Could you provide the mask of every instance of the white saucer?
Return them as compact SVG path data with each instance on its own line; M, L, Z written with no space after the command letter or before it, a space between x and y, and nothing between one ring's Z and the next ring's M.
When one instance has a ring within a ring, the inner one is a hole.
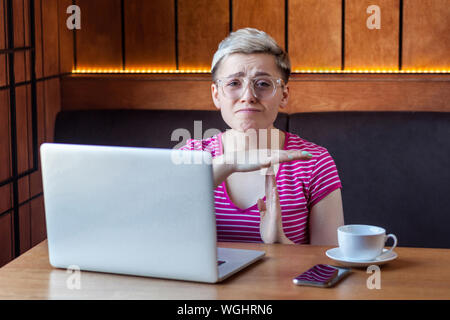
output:
M389 249L383 249L383 254L373 260L366 261L354 260L344 258L339 248L340 247L335 247L326 251L326 255L330 258L336 261L345 266L354 267L366 267L372 265L379 265L384 264L397 258L399 256L393 251L387 254L385 254Z

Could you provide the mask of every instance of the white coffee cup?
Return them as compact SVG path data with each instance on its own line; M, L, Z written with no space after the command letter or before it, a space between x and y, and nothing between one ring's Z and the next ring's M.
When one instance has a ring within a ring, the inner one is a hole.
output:
M387 254L393 251L397 244L397 237L393 234L386 235L385 229L376 226L355 224L353 225L346 225L342 226L337 229L339 247L342 254L346 259L361 261L369 261L373 260L382 254ZM387 252L383 253L383 249L388 238L393 238L394 243L390 249Z

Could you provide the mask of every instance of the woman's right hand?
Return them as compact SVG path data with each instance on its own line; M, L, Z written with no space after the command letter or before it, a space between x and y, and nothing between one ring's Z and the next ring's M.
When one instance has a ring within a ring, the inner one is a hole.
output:
M226 153L222 159L225 163L230 164L233 169L232 172L248 172L270 167L270 166L281 163L296 160L309 159L313 156L306 151L296 150L281 150L262 149L258 150L237 151L230 153Z
M306 151L296 150L278 150L262 149L260 150L238 151L231 154L226 154L224 158L234 164L234 172L246 172L269 168L271 166L281 163L296 160L309 159L313 156Z
M214 188L221 184L228 176L235 172L249 172L263 169L267 170L270 166L285 162L296 160L310 159L312 155L306 151L298 150L281 150L262 149L258 150L237 151L224 154L213 159Z

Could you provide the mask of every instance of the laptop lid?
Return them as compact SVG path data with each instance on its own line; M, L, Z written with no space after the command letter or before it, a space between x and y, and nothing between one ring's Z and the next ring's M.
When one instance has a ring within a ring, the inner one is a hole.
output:
M149 148L118 147L44 143L40 149L50 262L54 267L67 268L74 265L83 270L208 282L218 281L216 237L211 156L208 152Z

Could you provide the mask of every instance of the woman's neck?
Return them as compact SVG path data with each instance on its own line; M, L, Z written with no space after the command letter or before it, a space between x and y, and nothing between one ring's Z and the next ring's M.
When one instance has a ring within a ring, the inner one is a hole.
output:
M284 132L272 126L272 127L265 129L250 129L245 132L241 132L233 129L228 129L222 136L224 152L229 152L250 150L259 149L271 149L273 150L284 149L285 136Z

